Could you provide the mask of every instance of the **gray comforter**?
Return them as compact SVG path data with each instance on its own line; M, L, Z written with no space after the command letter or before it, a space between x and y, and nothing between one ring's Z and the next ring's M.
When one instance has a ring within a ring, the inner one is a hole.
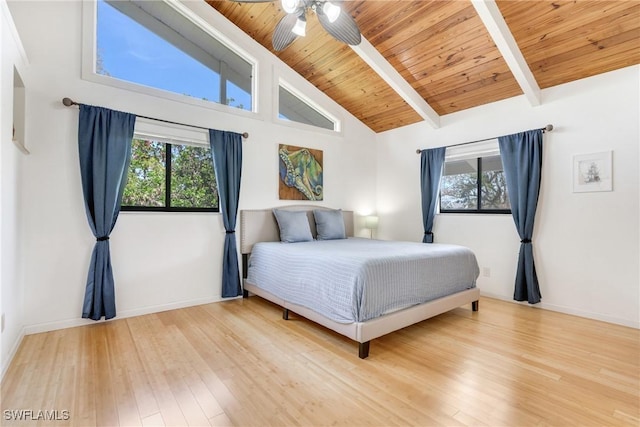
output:
M474 254L470 249L456 245L404 242L349 238L349 239L293 243L267 242L255 244L249 261L247 281L289 302L304 306L340 323L362 322L378 317L388 312L418 304L474 287L479 273L479 268Z

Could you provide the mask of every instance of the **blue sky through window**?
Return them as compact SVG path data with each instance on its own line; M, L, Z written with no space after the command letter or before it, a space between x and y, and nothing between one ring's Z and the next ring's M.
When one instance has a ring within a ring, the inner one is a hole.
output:
M227 80L227 86L226 86L228 101L228 105L246 110L251 110L252 103L250 94L246 92L237 86L231 81Z
M104 1L97 1L98 13L97 26L98 72L115 78L196 98L221 103L220 96L220 75L127 16ZM242 105L243 110L251 110L251 95L227 81L227 98L233 98L232 107Z

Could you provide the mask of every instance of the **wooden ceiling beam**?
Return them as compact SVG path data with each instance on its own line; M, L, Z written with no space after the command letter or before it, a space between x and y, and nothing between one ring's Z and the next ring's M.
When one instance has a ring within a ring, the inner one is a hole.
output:
M537 106L541 104L541 90L535 78L506 23L495 1L496 0L470 0L488 31L497 47L529 102L533 106Z
M388 83L391 88L395 91L426 121L434 128L440 128L440 117L437 113L422 97L376 49L364 36L359 45L351 47L370 67Z

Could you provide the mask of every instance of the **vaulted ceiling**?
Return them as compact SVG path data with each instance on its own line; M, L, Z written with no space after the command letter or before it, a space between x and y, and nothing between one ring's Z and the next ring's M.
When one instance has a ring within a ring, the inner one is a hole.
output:
M444 0L416 1L398 0L341 1L341 7L355 19L363 35L363 44L353 48L337 41L325 32L314 16L308 16L306 37L300 37L284 50L277 53L272 47L271 36L278 21L285 15L279 0L262 3L246 3L206 0L209 4L374 131L381 132L425 120L437 128L440 116L523 94L535 105L540 102L539 90L553 86L640 63L640 0L611 1L599 0L545 0L525 1L503 0Z

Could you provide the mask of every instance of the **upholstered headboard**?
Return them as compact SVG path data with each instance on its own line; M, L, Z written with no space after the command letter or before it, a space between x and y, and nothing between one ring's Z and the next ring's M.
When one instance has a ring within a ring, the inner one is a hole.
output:
M272 209L263 209L261 210L241 210L240 214L241 240L241 254L250 254L254 243L262 242L280 241L279 229ZM315 221L312 212L314 209L329 210L329 208L319 206L305 205L293 205L291 206L280 206L276 209L281 209L297 211L306 211L312 234L315 239L316 233ZM353 211L342 211L345 223L345 230L348 237L354 236L354 215Z

